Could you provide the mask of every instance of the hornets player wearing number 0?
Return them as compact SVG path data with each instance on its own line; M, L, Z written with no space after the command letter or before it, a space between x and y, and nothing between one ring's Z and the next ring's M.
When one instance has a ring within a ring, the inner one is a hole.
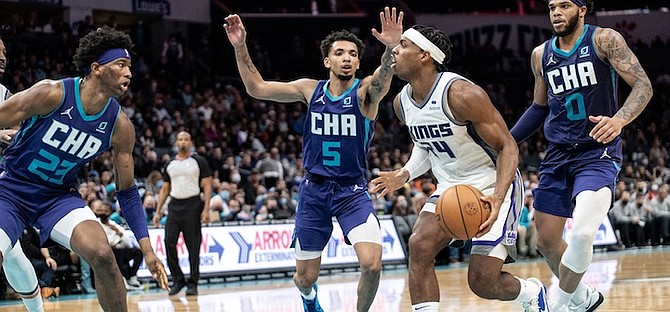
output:
M41 242L49 238L72 250L88 262L96 273L96 288L100 304L105 311L127 311L126 289L106 235L92 211L86 207L77 190L77 174L80 168L106 150L112 149L117 180L117 196L123 213L138 241L148 267L162 288L167 289L167 277L164 267L154 253L150 243L142 204L134 180L134 164L132 155L135 139L134 127L115 98L126 92L131 79L129 50L133 45L128 35L105 26L84 36L80 41L74 60L75 65L84 72L85 76L58 80L44 80L0 103L0 128L22 124L5 154L5 160L0 167L0 252L6 256L21 234L26 225L39 227Z
M620 34L614 30L585 24L585 16L594 4L589 0L549 0L548 5L550 18L555 36L534 49L531 55L531 66L535 77L534 101L511 131L517 142L524 140L544 123L544 134L549 142L545 157L540 166L540 179L538 187L534 191L536 212L535 217L539 236L538 247L555 275L560 278L558 296L552 300L551 311L594 311L603 301L603 295L592 287L579 282L590 264L593 255L592 246L597 230L610 208L617 176L622 160L622 143L619 137L623 127L633 121L644 110L652 95L651 84L643 68ZM620 108L617 102L617 73L631 86L632 90ZM571 244L562 240L563 228L568 217L573 217Z

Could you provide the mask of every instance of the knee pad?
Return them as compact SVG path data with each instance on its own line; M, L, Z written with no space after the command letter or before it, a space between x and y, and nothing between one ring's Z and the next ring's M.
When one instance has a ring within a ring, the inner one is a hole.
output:
M353 246L354 244L361 242L367 242L382 245L382 238L380 226L379 222L374 214L370 214L367 219L366 222L351 229L347 235L347 237Z
M295 258L298 260L312 260L321 257L322 251L308 251L302 250L300 244L299 239L296 238L295 245Z
M592 245L599 227L607 214L610 207L612 196L611 190L606 186L597 191L583 191L577 195L575 208L573 212L573 217L572 238L568 246L561 259L562 264L577 274L583 273L587 270L593 255Z
M4 267L7 280L12 288L18 293L22 295L29 295L37 289L38 283L34 268L24 253L19 242L17 242L12 249L9 250L4 256L3 269Z

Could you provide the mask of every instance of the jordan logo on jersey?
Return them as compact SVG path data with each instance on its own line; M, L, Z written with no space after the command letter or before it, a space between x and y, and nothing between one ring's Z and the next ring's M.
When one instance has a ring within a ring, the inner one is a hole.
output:
M322 96L318 98L314 103L315 104L320 102L325 105L325 101L324 98L325 94L322 94L324 95L320 95Z
M607 159L612 159L612 158L608 153L608 148L606 147L603 152L601 156L600 155L600 159L609 158Z
M554 59L554 55L553 53L549 55L549 59L545 65L545 66L549 66L557 63Z
M546 78L549 83L553 94L557 94L577 88L589 86L597 84L596 72L593 63L590 61L575 64L571 64L559 67L547 72L546 74Z
M71 112L74 107L75 106L72 106L66 110L60 113L62 114L59 115L67 115L71 121L72 119Z

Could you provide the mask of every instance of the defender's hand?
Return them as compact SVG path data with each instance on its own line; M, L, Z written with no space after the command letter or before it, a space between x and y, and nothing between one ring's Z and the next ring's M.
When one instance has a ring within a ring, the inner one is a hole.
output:
M402 187L406 182L409 177L409 171L402 169L388 172L380 172L378 177L371 181L375 186L369 191L372 193L379 193L378 197L383 197L388 193L396 190Z
M161 261L156 257L155 253L151 252L145 254L145 261L151 273L153 278L157 281L159 287L164 290L169 291L170 289L168 285L168 279L166 271Z
M381 42L387 46L394 47L400 42L400 38L402 34L403 30L402 23L404 15L404 12L400 11L400 13L396 15L397 10L394 6L391 10L389 7L385 7L384 11L380 13L381 33L374 28L372 30L372 34Z
M223 26L226 32L228 38L232 45L236 48L241 46L245 44L246 35L246 31L243 25L240 17L236 14L231 14L225 18Z

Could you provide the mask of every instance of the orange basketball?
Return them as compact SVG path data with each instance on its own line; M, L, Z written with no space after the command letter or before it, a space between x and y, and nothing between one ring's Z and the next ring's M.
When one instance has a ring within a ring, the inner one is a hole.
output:
M439 196L436 205L436 215L443 229L452 237L464 240L468 240L476 235L481 224L489 218L491 210L488 204L480 199L483 195L481 191L473 186L461 184L450 187Z

